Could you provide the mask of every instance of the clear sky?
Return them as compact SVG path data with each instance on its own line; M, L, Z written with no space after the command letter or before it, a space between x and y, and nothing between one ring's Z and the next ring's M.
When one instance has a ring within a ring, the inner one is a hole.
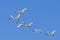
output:
M59 30L60 26L60 0L0 0L0 40L59 40L60 38L60 28ZM14 15L13 16L17 14L16 12L15 14L15 12L24 8L26 8L24 7L28 8L26 12L20 17L20 22L23 21L27 23L28 23L32 21L33 23L34 24L30 27L32 28L28 28L22 27L18 29L17 27L17 23L13 22L15 21L9 20L10 15ZM44 34L48 31L50 31L51 30L56 30L55 35L52 37L50 37ZM39 28L43 30L43 33L36 33L31 30L35 29L36 28Z

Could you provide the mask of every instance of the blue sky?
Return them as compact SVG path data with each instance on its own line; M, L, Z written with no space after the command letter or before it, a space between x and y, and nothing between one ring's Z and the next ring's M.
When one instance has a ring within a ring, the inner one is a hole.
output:
M59 37L60 33L59 29L60 31L59 27L60 29L60 0L0 0L0 40L59 40L60 38ZM24 8L26 8L24 7L28 8L26 12L25 11L24 15L21 16L20 21L20 22L23 21L27 23L31 22L32 21L35 23L31 26L32 28L28 28L22 27L18 29L16 26L17 26L17 22L16 24L14 21L7 19L11 16L9 15L14 15L18 14L16 13L15 12ZM51 30L56 30L55 35L56 36L50 37L44 34L48 31L50 31ZM43 33L37 33L31 31L34 29L36 28L39 28L43 30Z

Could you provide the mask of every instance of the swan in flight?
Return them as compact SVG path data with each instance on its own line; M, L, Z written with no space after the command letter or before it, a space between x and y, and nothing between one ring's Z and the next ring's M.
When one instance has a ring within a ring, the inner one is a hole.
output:
M11 15L10 16L11 18L9 19L15 20L19 20L20 16L28 9L26 8L25 8L20 11L18 11L18 15L14 17Z
M54 36L55 30L51 31L48 31L48 35L50 36Z

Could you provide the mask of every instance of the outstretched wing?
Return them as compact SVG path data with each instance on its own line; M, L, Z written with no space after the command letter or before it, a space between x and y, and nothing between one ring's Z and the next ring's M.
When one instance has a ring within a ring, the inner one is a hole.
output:
M21 14L22 14L28 9L26 8L25 8L21 10L20 13Z
M11 15L10 15L11 19L16 19Z
M56 33L55 32L55 31L56 30L52 31L52 34Z
M23 24L18 24L17 28L21 27L22 25Z
M30 22L29 25L32 25L33 23L34 22Z
M18 19L19 19L19 18L21 15L22 14L19 14L14 18Z
M24 25L24 22L20 22L17 27L18 28Z

